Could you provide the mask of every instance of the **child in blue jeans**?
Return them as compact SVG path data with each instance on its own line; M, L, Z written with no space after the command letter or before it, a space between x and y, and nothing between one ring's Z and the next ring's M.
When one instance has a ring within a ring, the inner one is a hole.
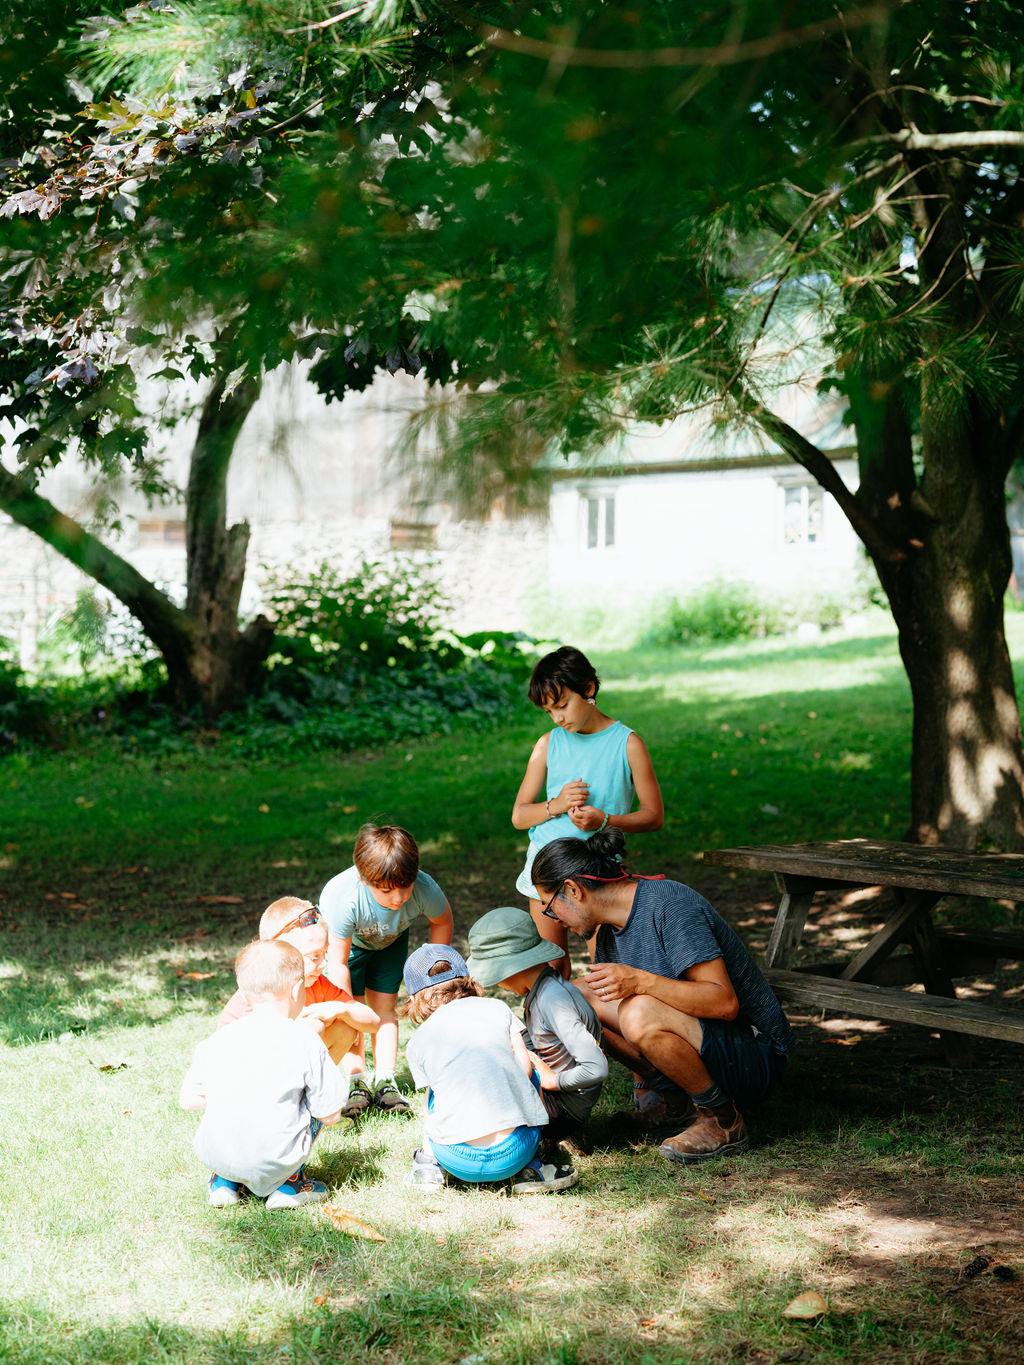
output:
M551 1192L575 1185L578 1176L572 1167L541 1163L535 1156L547 1114L532 1078L533 1068L522 1037L523 1026L503 1002L484 998L460 954L444 944L425 944L405 963L404 982L410 998L402 1013L419 1026L407 1050L407 1060L417 1088L428 1088L425 1122L427 1146L415 1152L409 1184L428 1188L444 1185L446 1174L473 1184L510 1182L514 1193Z

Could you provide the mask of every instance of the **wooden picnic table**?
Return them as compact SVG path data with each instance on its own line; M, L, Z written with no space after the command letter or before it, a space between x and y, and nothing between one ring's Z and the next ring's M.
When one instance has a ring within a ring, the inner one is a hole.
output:
M940 901L971 896L1024 902L1024 854L976 854L895 842L861 839L802 844L753 846L705 851L705 864L773 873L782 897L765 956L765 974L780 999L860 1017L899 1020L941 1030L950 1061L966 1063L970 1049L962 1035L975 1035L1024 1043L1024 1012L957 997L953 977L989 968L999 959L1024 960L1024 933L996 929L981 931L936 927L931 912ZM794 964L815 893L825 889L891 887L893 895L885 921L867 944L848 961L801 967ZM894 987L893 983L923 985L924 994ZM907 945L909 953L895 954L899 945Z

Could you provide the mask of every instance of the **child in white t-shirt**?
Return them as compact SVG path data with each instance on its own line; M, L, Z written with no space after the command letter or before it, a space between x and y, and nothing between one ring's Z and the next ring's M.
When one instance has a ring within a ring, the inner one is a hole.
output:
M407 1060L417 1088L428 1088L425 1126L427 1145L415 1153L410 1185L429 1188L445 1184L445 1173L472 1184L511 1181L513 1193L531 1193L566 1189L577 1182L575 1169L538 1162L536 1153L547 1114L532 1078L533 1067L522 1038L523 1026L503 1002L483 998L461 955L446 945L425 944L405 963L404 982L410 998L402 1013L420 1025L407 1049Z
M303 958L294 946L274 939L250 943L235 960L236 978L252 1010L199 1045L182 1083L179 1101L184 1109L205 1111L193 1144L198 1157L211 1171L208 1200L215 1206L237 1205L243 1187L267 1199L267 1209L294 1207L326 1197L326 1185L305 1177L304 1163L322 1126L336 1124L347 1096L347 1083L318 1035L297 1022L304 1004Z

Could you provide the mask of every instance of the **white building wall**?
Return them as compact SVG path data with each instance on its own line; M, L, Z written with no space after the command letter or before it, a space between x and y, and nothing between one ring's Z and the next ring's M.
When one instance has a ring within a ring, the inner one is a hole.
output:
M655 473L559 480L551 496L550 585L560 588L589 584L642 593L670 590L676 593L714 579L751 582L768 590L835 589L847 581L861 559L859 543L841 510L830 496L823 495L821 531L816 543L784 544L784 488L806 486L813 497L822 496L792 462L777 466ZM614 498L614 544L588 547L588 500ZM838 462L836 467L847 486L856 487L857 467L852 459Z
M243 610L254 611L262 604L261 586L275 570L308 570L327 560L346 576L363 560L393 556L431 564L455 607L449 626L456 631L520 628L524 615L524 596L532 585L522 566L545 563L547 528L543 516L480 523L456 521L448 504L432 500L413 464L398 455L409 420L424 406L428 386L408 375L384 376L363 393L347 395L343 402L325 403L296 368L272 375L240 434L227 485L229 521L249 521L251 534ZM61 510L88 524L99 494L113 498L125 524L121 534L104 533L101 538L146 576L183 596L185 574L184 505L181 498L149 508L124 478L98 488L89 470L67 461L44 477L39 490ZM0 635L15 640L24 667L34 666L37 635L54 613L72 604L79 589L93 584L65 559L0 513ZM173 481L185 485L195 421L158 431ZM393 522L432 527L432 548L398 551L393 549Z

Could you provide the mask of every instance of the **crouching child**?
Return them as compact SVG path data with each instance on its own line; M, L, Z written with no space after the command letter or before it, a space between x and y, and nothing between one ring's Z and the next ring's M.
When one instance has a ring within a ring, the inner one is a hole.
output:
M322 1126L336 1125L347 1096L347 1080L333 1063L320 1037L297 1022L304 1006L303 958L297 948L281 941L263 940L250 943L236 958L235 969L239 988L252 1009L199 1045L181 1086L180 1103L184 1109L204 1111L193 1145L201 1161L210 1168L209 1203L219 1207L238 1203L243 1188L265 1198L268 1210L293 1207L326 1198L327 1186L305 1176L304 1163Z
M544 1157L555 1157L558 1142L564 1140L577 1147L585 1147L583 1128L608 1076L608 1061L601 1047L601 1027L594 1009L578 989L548 965L551 944L540 936L530 914L514 907L501 907L486 914L470 928L468 967L473 979L486 989L497 986L524 997L525 1042L540 1081L541 1095L549 1120L540 1146Z
M413 953L405 964L404 981L410 998L402 1013L419 1026L407 1049L407 1060L417 1088L428 1090L425 1121L426 1145L415 1153L409 1184L428 1188L446 1184L446 1174L471 1185L510 1182L513 1193L551 1192L568 1188L578 1179L573 1167L541 1163L536 1155L547 1114L531 1076L534 1070L523 1039L523 1025L502 1001L484 998L460 953L442 944L426 944Z

